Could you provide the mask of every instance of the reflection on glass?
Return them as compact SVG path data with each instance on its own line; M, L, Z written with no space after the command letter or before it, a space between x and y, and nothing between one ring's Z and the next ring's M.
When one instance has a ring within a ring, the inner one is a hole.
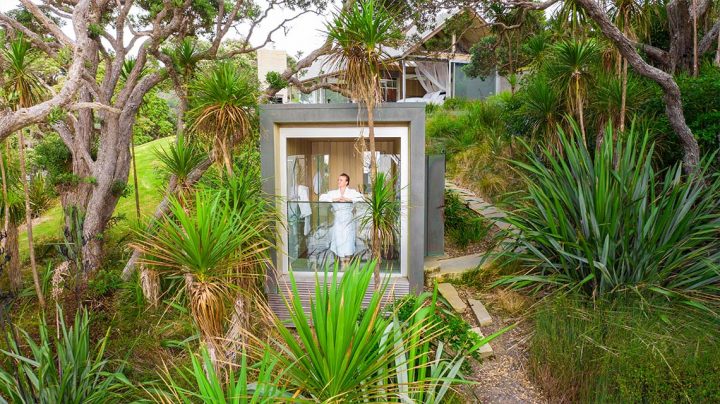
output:
M288 217L291 212L295 212L292 220L288 218L289 227L288 232L288 250L290 269L294 271L314 271L323 270L327 265L331 265L342 258L338 253L342 254L352 250L351 258L363 261L372 260L370 226L362 226L362 218L366 213L368 208L366 202L310 202L288 201ZM399 273L400 269L400 247L397 239L382 252L381 271ZM337 248L340 243L344 243L344 249ZM352 242L352 247L346 244ZM397 223L398 230L401 223ZM303 212L308 213L303 217ZM344 233L341 228L345 229Z

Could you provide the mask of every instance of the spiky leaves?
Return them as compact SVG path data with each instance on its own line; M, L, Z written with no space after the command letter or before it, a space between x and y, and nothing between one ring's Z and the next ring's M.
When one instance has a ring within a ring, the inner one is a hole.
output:
M208 342L212 342L221 335L225 310L226 294L231 283L227 280L234 276L236 268L248 260L254 260L266 250L266 245L257 242L261 236L257 226L257 211L252 209L238 209L226 191L214 192L196 192L193 209L188 209L177 198L172 198L170 212L158 222L155 231L138 233L139 239L133 246L143 252L145 256L143 262L156 268L184 275L192 313L198 326Z
M596 65L601 49L595 40L577 40L573 39L561 42L554 47L547 71L552 82L568 95L568 109L575 113L580 124L580 134L587 145L586 138L584 108L586 101L587 89L593 78L593 69Z
M33 60L31 43L25 40L22 35L16 39L9 42L8 47L2 48L2 53L7 65L7 69L5 73L7 77L7 91L10 105L15 109L29 107L42 101L45 94L45 90L40 79L34 73L32 66Z
M382 173L378 173L371 185L371 193L364 199L368 209L365 214L361 219L361 226L370 229L371 237L371 246L373 255L378 263L382 257L382 252L392 248L398 238L398 232L400 213L400 200L395 189L396 179L388 174ZM380 283L380 276L379 267L375 266L375 283Z
M387 58L386 47L398 46L403 37L396 20L380 3L373 0L361 0L352 3L334 15L333 21L326 25L327 34L333 44L330 54L330 60L340 72L342 84L350 91L352 98L367 107L367 119L369 128L370 156L370 170L371 178L375 178L377 170L374 134L374 108L382 101L380 85L381 72L383 68L383 63Z
M190 130L214 145L216 161L222 161L229 175L233 173L232 151L236 145L250 137L256 120L256 111L258 86L253 76L246 70L237 68L233 63L225 61L218 64L200 77L190 85L190 95L191 109L187 112L191 123Z
M560 131L559 135L565 156L559 157L546 150L543 156L532 156L528 163L516 163L527 181L526 198L517 201L508 219L522 233L519 241L524 248L511 247L510 255L530 270L528 276L514 276L501 281L519 284L545 283L579 290L590 296L596 297L631 288L667 294L719 294L720 239L716 236L720 228L720 178L709 173L706 166L688 178L682 177L682 167L677 165L664 172L656 172L652 163L653 149L647 135L638 135L631 129L626 138L604 142L594 157L581 142ZM574 126L576 136L580 129Z
M374 0L364 0L355 2L350 6L334 15L334 19L326 26L327 35L333 40L333 46L330 55L337 68L342 71L341 76L345 85L350 91L355 99L368 105L377 103L381 101L380 86L380 76L384 61L387 57L386 47L398 45L403 38L402 34L394 17L383 7L381 3Z
M160 148L155 151L155 155L162 165L162 168L169 174L175 176L178 185L181 190L186 188L185 182L192 171L198 167L203 162L206 157L205 153L198 147L196 143L191 142L185 135L181 134L177 136L177 141L171 144L166 148Z

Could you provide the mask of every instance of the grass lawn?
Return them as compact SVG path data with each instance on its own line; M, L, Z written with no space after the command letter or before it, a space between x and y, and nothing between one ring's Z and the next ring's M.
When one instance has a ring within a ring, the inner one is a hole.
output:
M166 147L175 137L167 137L143 144L135 148L138 172L138 184L142 216L151 215L162 198L165 185L164 177L159 170L159 163L155 155L155 150L160 147ZM63 224L63 214L61 205L58 199L55 205L44 213L33 228L36 242L40 243L54 239L61 235ZM118 230L127 229L136 219L134 193L131 188L128 195L120 199L113 216L123 219L118 222ZM23 259L27 259L27 240L26 231L21 231L20 238L20 248ZM131 165L128 184L133 185L133 174Z

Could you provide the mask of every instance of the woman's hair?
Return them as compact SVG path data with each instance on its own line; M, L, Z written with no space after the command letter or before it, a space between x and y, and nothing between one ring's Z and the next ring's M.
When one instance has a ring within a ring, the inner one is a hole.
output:
M348 185L350 185L350 178L348 174L344 173L340 174L340 177L345 177L347 184Z

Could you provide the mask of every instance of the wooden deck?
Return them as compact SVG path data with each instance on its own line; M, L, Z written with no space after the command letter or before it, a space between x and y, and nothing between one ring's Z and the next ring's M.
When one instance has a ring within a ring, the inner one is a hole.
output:
M281 320L285 321L290 319L290 314L283 298L283 294L287 297L291 288L288 275L283 275L278 281L277 288L273 288L268 291L268 302L270 307L273 311ZM305 313L309 315L310 299L315 294L315 279L313 274L296 274L296 281L298 290ZM398 299L410 293L410 286L407 278L403 277L393 277L383 297L383 302L386 304ZM374 282L371 281L364 299L364 304L367 305L371 298L374 288Z

